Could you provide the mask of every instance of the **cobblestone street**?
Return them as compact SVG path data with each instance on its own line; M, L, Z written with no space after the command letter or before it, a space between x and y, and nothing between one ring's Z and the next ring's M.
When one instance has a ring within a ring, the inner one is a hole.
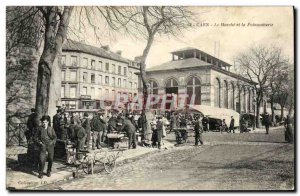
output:
M271 134L267 135L263 132L249 133L243 134L237 133L233 134L205 133L204 136L205 145L200 147L192 146L194 141L190 141L188 144L166 150L157 151L126 163L122 165L117 165L117 169L111 174L100 173L66 182L39 187L42 190L272 190L291 190L294 186L294 145L284 143L283 128L271 130ZM172 141L173 133L170 133L167 139Z

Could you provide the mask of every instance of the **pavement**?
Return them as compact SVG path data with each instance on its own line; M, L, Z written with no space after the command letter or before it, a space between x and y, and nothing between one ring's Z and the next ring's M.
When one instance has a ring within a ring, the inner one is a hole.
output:
M43 179L39 179L37 171L33 171L27 166L22 163L18 162L18 154L24 154L27 152L27 148L22 146L11 146L6 148L6 161L7 165L6 174L6 186L8 190L31 190L36 189L41 186L44 186L49 184L62 182L73 179L73 172L77 169L72 165L68 165L63 162L56 160L54 160L51 177L44 175ZM117 166L122 165L128 162L133 159L137 159L140 157L152 152L160 150L156 148L150 148L138 146L136 149L124 150L116 161ZM173 148L175 145L167 141L164 141L163 149ZM79 169L79 175L86 175ZM101 150L90 151L92 152L96 152ZM46 162L45 173L47 166ZM109 149L104 148L105 151Z

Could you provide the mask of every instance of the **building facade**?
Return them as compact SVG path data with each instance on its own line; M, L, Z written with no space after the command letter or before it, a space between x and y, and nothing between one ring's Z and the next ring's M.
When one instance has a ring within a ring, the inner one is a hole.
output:
M137 94L138 80L138 76L134 73L139 72L139 64L122 57L121 54L121 50L115 53L110 51L108 46L100 47L95 47L79 42L68 40L64 46L63 45L61 60L61 105L66 107L68 109L99 109L101 100L107 105L108 105L113 103L118 95L127 94L130 99Z
M179 96L183 94L189 95L187 97L186 104L191 104L192 98L195 105L205 105L217 108L224 108L233 110L239 113L254 113L255 107L255 95L254 86L256 84L245 78L230 71L231 65L198 49L191 47L172 52L172 60L157 66L147 69L147 79L150 89L150 94L155 94L159 95L168 94L172 96ZM138 87L142 87L140 83ZM165 107L168 109L169 105Z

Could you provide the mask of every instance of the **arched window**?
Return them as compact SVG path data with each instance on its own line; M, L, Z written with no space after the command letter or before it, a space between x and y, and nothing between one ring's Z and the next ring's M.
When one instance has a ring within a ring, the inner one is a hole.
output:
M157 95L158 93L158 85L156 81L152 80L149 81L149 86L150 94L152 94Z
M228 84L226 80L224 82L224 108L228 108Z
M176 97L178 94L178 82L173 78L169 79L166 83L166 86L165 91L167 95L170 95L170 94L173 96L169 97L169 96L167 97L167 101L172 100L172 98L175 94ZM167 108L165 109L174 109L172 108L171 108L171 104L172 103L168 102L165 107Z
M230 109L234 109L235 105L235 99L234 95L235 97L235 92L234 83L232 82L231 81L229 89L230 93L230 97L229 106Z
M220 103L221 97L221 86L220 81L217 77L215 80L215 86L214 84L215 88L215 107L221 107L221 101Z
M252 90L248 89L248 103L247 108L248 106L248 111L250 114L251 110L251 105L253 104L251 104L253 100L252 93L251 95L251 91Z
M244 108L244 112L247 112L247 92L245 86L243 89L243 96L244 102L243 106Z
M178 82L174 79L173 78L169 79L166 83L166 87L177 87L178 86Z
M188 80L187 85L187 89L188 99L187 103L190 104L200 105L201 103L201 83L199 79L195 77L192 77ZM191 103L191 99L193 95L195 96L194 103Z

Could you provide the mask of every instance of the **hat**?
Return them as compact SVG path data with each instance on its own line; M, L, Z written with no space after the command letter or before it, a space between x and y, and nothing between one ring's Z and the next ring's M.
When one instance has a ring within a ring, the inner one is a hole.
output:
M50 122L50 116L48 115L43 115L45 116L41 116L43 117L39 120L43 121L48 120L46 121Z
M36 111L35 108L31 108L31 112L35 112Z
M87 112L84 112L84 117L88 117L89 116Z

